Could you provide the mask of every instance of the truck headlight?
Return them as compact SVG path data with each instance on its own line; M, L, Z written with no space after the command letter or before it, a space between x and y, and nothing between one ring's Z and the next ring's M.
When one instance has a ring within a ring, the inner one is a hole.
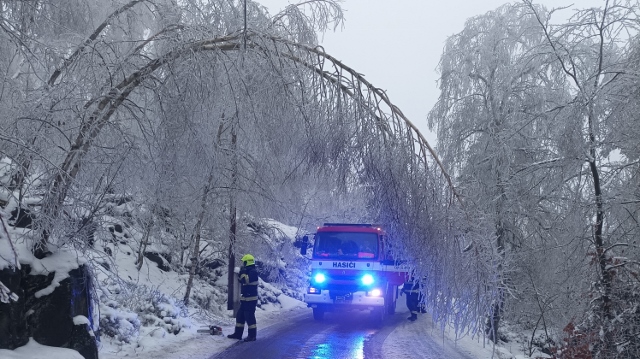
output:
M319 284L325 282L326 280L326 276L322 273L318 273L313 277L315 282Z
M367 291L367 296L375 297L379 297L382 296L382 290L377 288L372 290L368 292Z
M309 287L308 290L308 294L321 294L321 289L316 288L312 287Z
M369 286L369 285L373 284L375 280L373 276L370 274L366 274L362 276L361 280L363 285Z

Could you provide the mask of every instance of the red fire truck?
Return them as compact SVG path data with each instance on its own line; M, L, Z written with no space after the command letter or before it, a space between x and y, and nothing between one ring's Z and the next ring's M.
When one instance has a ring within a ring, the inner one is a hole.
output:
M310 284L304 296L305 303L313 309L314 320L322 320L325 312L346 309L354 309L369 310L375 324L382 324L385 314L394 314L400 288L407 278L407 270L391 257L389 238L381 228L370 224L326 223L318 228L313 239L313 250L311 260L311 273ZM301 252L304 256L310 244L309 237L305 236L302 241Z

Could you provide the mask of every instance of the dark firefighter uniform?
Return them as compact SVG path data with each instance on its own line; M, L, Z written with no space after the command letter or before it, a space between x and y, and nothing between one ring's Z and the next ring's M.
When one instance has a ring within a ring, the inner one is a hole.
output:
M239 274L239 281L241 285L241 291L240 306L236 318L235 332L226 337L236 339L242 339L242 335L244 330L245 320L248 326L248 335L243 341L255 341L257 333L257 326L255 314L258 298L258 275L255 266L255 260L252 255L248 254L242 257L243 266Z
M411 321L415 321L420 310L419 305L420 286L420 282L413 277L412 277L404 283L403 290L406 296L406 304L412 315L406 319Z

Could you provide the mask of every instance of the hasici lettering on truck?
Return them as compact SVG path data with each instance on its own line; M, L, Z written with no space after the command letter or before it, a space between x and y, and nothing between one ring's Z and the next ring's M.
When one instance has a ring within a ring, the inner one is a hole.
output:
M322 320L326 312L347 309L369 310L372 318L376 324L382 324L385 314L394 314L400 287L407 278L407 270L391 257L389 239L386 234L380 227L369 224L326 223L314 233L311 260L311 279L303 300L312 308L314 319ZM304 236L301 254L306 254L310 238Z

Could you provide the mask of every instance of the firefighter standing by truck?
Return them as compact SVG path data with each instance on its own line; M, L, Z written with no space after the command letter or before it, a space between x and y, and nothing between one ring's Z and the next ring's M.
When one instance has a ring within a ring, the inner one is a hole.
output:
M407 319L411 321L415 321L420 310L419 306L420 286L420 281L413 276L411 276L404 284L402 292L406 294L406 304L411 314Z
M250 254L245 254L241 260L243 265L240 271L238 279L241 285L241 291L240 306L236 318L235 332L226 337L233 339L242 339L245 321L248 326L248 336L243 340L246 342L256 340L257 330L257 326L255 314L258 298L258 276L255 264L255 258Z

